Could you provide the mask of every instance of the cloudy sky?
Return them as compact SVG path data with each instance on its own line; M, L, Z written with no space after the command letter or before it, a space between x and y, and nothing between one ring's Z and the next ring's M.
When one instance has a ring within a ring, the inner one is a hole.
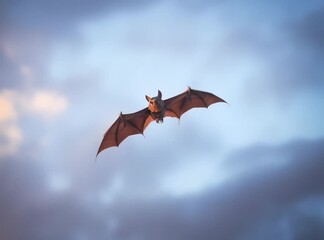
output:
M0 238L6 240L39 240L48 239L79 240L102 239L123 240L236 239L240 240L269 239L287 240L296 239L324 239L324 107L324 5L322 1L272 1L150 0L70 1L13 0L0 2ZM155 96L159 88L166 99L184 91L188 87L211 92L226 100L230 105L218 103L207 109L195 109L185 114L180 121L169 118L162 124L153 123L146 129L145 137L138 135L130 137L117 148L109 148L95 157L104 132L115 120L121 111L125 113L135 112L147 106L144 95Z

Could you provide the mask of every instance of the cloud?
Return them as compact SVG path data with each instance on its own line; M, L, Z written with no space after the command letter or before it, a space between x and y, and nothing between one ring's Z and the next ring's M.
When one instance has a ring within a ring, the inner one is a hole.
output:
M295 34L295 37L300 40L303 45L305 45L305 47L312 48L319 54L323 57L324 53L324 6L314 10L307 14L301 19L296 23L293 26L293 32L291 33Z
M184 197L179 199L165 198L139 201L133 200L131 205L129 201L117 201L113 207L112 214L118 217L119 226L115 233L115 239L130 239L140 236L144 239L151 239L154 235L156 239L213 239L217 238L224 239L256 239L275 234L276 239L285 239L287 233L293 236L300 236L304 234L308 236L319 236L323 235L323 230L313 227L316 232L310 233L307 229L301 230L295 223L300 221L306 223L307 219L303 212L298 209L299 205L310 199L319 199L324 193L321 183L324 179L321 173L324 168L322 160L324 153L321 147L324 141L308 141L293 142L282 146L265 146L258 150L260 154L255 154L255 148L247 149L228 160L230 166L236 161L243 165L251 165L250 169L236 175L237 177L224 183L192 197ZM262 164L265 155L274 163L286 160L283 164L276 165ZM314 212L312 219L316 225L321 224L320 213ZM285 221L288 229L280 226ZM252 167L256 163L260 167Z
M22 103L26 109L28 109L29 112L39 114L45 117L50 117L55 116L65 111L67 107L67 102L66 98L57 93L53 91L41 90L39 90L34 92L30 98L25 99L24 98Z
M118 1L114 0L104 1L98 0L94 1L84 0L80 2L72 0L67 3L61 0L54 2L45 2L37 0L28 0L26 1L17 0L10 2L4 2L1 9L5 9L4 14L2 15L4 24L6 23L5 27L11 26L13 28L17 31L28 28L41 32L46 32L52 36L54 32L62 37L67 36L72 36L66 33L71 31L75 25L80 21L94 17L102 14L111 13L115 11L128 10L140 7L150 2L146 0L137 1L136 3L130 0L126 0Z
M5 157L14 154L17 150L23 139L23 134L19 122L19 120L27 115L48 120L51 119L65 111L67 107L67 99L54 91L46 90L35 90L31 92L18 90L2 90L0 93L0 138L1 142L0 153L0 157Z
M0 156L6 156L12 154L16 151L18 146L22 140L22 134L20 129L17 124L18 113L12 99L14 93L11 91L2 91L0 94L0 143L1 141L0 148Z
M2 196L0 202L1 215L0 216L0 238L3 239L55 239L79 239L77 235L82 235L85 228L88 235L97 236L96 231L96 225L103 227L96 219L94 214L87 211L79 200L73 197L64 195L61 191L54 191L55 195L51 190L47 191L46 169L27 156L22 159L12 158L8 161L4 162L0 168L0 186L2 190ZM87 224L91 225L90 231L88 231L89 227ZM39 225L39 227L34 226Z
M22 140L22 134L20 129L16 124L12 123L1 123L0 121L0 143L1 141L0 150L0 158L6 156L13 154L16 152L18 147Z
M11 2L1 1L0 18L0 69L1 87L9 88L14 87L20 87L25 84L29 84L31 79L40 83L48 83L44 80L46 73L46 65L47 59L52 53L52 48L57 42L62 41L73 42L73 45L80 40L78 29L78 25L83 22L97 17L101 15L110 15L116 12L123 11L127 11L134 8L138 8L152 2L153 1L142 0L135 3L129 0L115 1L116 0L102 1L98 0L94 1L83 0L81 3L77 1L69 1L69 3L62 1L58 1L54 3L32 0L23 1L19 0L15 0Z
M1 111L0 114L0 122L8 121L13 120L17 118L17 112L12 101L12 95L13 93L9 91L2 91L0 95L0 107Z
M323 20L323 6L313 9L306 8L298 14L285 18L278 24L272 24L267 31L272 33L271 36L257 36L256 31L250 32L250 38L260 37L258 41L262 43L262 48L258 48L252 47L259 53L261 62L259 72L250 77L249 83L253 86L248 88L249 92L246 94L257 96L260 94L259 98L268 99L272 98L279 106L283 103L288 104L294 99L298 98L306 92L311 92L314 94L320 94L324 88L323 80L324 72L322 66L324 59L324 50L322 42L324 29Z
M43 118L55 117L63 112L67 109L67 98L58 93L51 90L35 89L31 91L18 90L14 90L10 91L10 96L9 100L12 107L14 107L16 115L23 115L25 114L30 115L39 116ZM6 90L2 91L5 92Z
M321 239L323 235L322 225L323 177L323 138L321 111L322 94L313 95L317 81L304 78L310 71L321 77L321 69L317 69L322 58L316 50L320 49L321 12L313 11L314 2L266 2L251 1L247 4L217 1L157 1L152 4L124 1L84 1L77 9L74 2L14 1L0 7L0 27L1 62L0 119L0 140L4 150L0 167L0 239L99 239L244 239ZM217 105L208 110L196 110L185 116L178 127L177 121L166 119L163 125L152 124L143 136L130 137L120 147L102 152L95 165L93 161L101 137L106 127L115 120L120 110L130 113L146 106L144 94L153 95L159 87L166 98L183 91L187 85L218 94L230 103L232 107ZM281 102L293 96L290 105ZM300 94L307 87L308 94ZM201 113L207 113L202 120Z
M9 226L0 230L0 237L18 238L23 235L30 239L40 239L45 237L49 239L68 239L89 238L104 239L108 237L112 239L181 239L270 239L269 236L275 236L279 240L285 240L288 235L296 238L311 237L318 239L323 236L321 208L324 191L322 187L324 165L322 160L324 155L323 148L324 139L310 141L302 140L275 146L263 145L239 150L228 158L228 168L234 167L240 174L234 174L234 178L228 179L219 185L211 186L197 194L174 198L166 195L157 195L149 197L141 196L146 191L154 191L159 189L159 182L154 180L154 173L140 181L135 182L125 177L134 174L139 178L143 175L143 163L137 169L131 168L114 176L117 172L116 164L110 164L111 169L98 168L96 181L88 177L84 183L72 181L68 191L53 191L47 187L46 175L43 168L33 162L21 160L14 160L15 164L6 164L0 168L0 176L8 181L0 181L1 188L5 197L0 199L0 206L6 206L7 211L0 216L0 226ZM62 176L55 175L51 182L61 190ZM17 182L13 180L19 175L19 182L24 182L24 186L13 187ZM15 215L11 213L9 219L4 217L7 212L19 208ZM162 155L154 159L157 164L165 160ZM93 170L89 169L82 172L87 176ZM134 187L143 191L129 192ZM102 184L103 188L98 188L97 180ZM301 226L310 226L312 231ZM146 158L145 163L153 162ZM100 196L97 200L94 195ZM33 215L33 221L29 220Z

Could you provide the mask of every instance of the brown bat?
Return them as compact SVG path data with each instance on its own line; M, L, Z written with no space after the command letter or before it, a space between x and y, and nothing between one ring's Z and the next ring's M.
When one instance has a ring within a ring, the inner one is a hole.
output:
M97 155L102 151L110 147L116 146L118 147L120 143L130 135L138 134L142 134L147 126L154 120L158 123L163 121L163 117L175 117L180 119L181 115L193 108L203 107L208 108L211 104L219 102L227 102L211 93L195 90L189 87L186 91L174 97L162 101L162 93L158 89L158 96L152 98L146 95L146 99L149 103L148 107L134 113L124 114L121 112L118 118L106 132L98 150Z

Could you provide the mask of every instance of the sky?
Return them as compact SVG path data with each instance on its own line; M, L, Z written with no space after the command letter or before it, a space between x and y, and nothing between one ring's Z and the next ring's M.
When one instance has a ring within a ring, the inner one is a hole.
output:
M76 240L101 239L124 240L232 239L237 240L272 239L283 240L324 239L324 107L324 1L276 1L144 0L103 1L99 0L66 1L14 0L0 2L0 239L20 240L57 239ZM110 148L95 156L104 133L121 113L131 113L147 107L145 95L154 96L161 90L163 100L181 93L189 86L199 90L211 92L230 103L218 103L207 108L192 109L179 120L167 117L162 124L151 123L143 135L130 136L118 147Z

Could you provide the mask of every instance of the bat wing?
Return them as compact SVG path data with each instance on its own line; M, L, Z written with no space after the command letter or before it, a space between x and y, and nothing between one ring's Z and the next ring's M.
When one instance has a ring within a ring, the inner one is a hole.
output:
M205 92L192 89L188 87L187 91L184 92L174 97L164 100L164 101L166 105L166 109L165 116L180 118L182 114L193 108L197 108L202 107L207 108L212 104L219 102L227 102L222 99L209 92Z
M103 139L98 150L97 155L102 151L107 148L115 146L119 146L120 143L129 136L136 134L143 134L144 130L153 119L150 114L150 111L146 108L137 112L128 114L122 114L121 112L118 118L106 132L104 135Z

